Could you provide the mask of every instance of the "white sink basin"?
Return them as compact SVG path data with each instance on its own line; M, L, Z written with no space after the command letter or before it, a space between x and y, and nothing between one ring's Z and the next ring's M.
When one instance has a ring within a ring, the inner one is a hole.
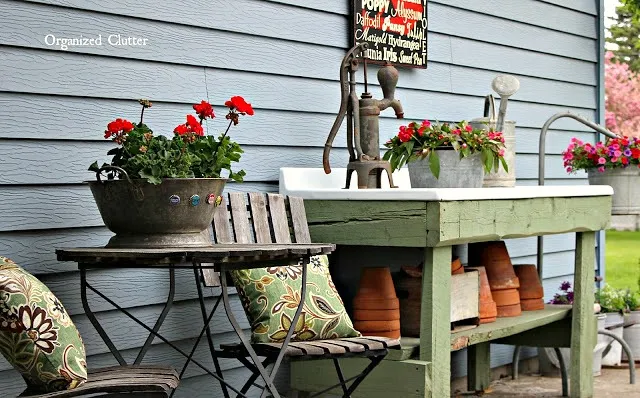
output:
M606 185L535 186L520 186L509 188L442 188L438 189L424 188L411 188L407 169L401 169L393 174L394 182L399 188L389 188L387 183L380 189L357 189L355 173L352 177L351 189L344 189L346 178L346 169L333 169L331 174L327 175L321 168L281 168L279 185L281 194L298 196L306 199L329 200L359 200L446 201L469 200L512 199L537 198L542 197L566 197L609 196L613 195L613 189Z

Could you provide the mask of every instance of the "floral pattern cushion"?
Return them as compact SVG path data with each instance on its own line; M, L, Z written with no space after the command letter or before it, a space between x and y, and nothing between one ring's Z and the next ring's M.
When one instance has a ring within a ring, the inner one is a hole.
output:
M300 300L302 272L302 264L292 266L275 266L257 269L233 271L231 274L245 311L251 325L253 343L271 343L284 341ZM343 303L333 283L329 272L328 259L326 255L312 257L307 270L307 290L305 302L292 336L292 341L302 341L341 338L346 337L359 337L360 333L354 329Z
M75 388L84 383L87 379L86 356L82 340L68 313L59 301L44 284L6 257L0 257L0 351L9 362L21 373L27 384L29 394L45 393Z

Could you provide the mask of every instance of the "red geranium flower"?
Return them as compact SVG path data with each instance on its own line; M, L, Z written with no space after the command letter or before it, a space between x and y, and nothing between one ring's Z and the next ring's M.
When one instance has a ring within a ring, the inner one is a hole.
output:
M186 116L187 120L185 124L178 125L174 130L174 133L180 136L185 136L188 138L184 141L194 141L193 136L203 136L204 132L202 126L194 116L190 114Z
M194 103L193 108L200 118L200 119L204 120L208 118L213 118L215 117L213 109L210 103L203 100L202 100L200 104L195 104Z
M118 118L107 125L107 129L105 131L104 138L108 139L113 137L113 139L116 143L121 144L125 139L126 134L133 130L134 126L131 122L125 119Z
M243 97L239 96L233 96L229 100L225 102L225 106L229 107L231 110L235 110L241 114L254 115L254 111L250 103L247 103Z

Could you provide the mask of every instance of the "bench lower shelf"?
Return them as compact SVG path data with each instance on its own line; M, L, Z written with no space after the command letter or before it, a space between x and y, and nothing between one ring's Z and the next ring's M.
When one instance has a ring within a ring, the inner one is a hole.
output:
M544 310L536 311L525 311L519 317L499 318L494 323L483 324L471 329L451 333L451 351L456 351L472 345L502 339L530 330L542 327L564 319L570 318L571 310L571 306L563 305L547 305ZM385 360L400 361L418 357L420 339L411 337L401 337L402 350L398 350L390 351ZM567 344L558 344L562 346Z

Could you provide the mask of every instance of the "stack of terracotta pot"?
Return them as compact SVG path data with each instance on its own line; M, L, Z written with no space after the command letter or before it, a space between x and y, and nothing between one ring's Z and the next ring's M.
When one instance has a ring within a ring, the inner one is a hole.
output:
M520 286L519 279L516 275L505 244L502 240L494 242L476 243L469 245L469 264L473 266L481 266L485 267L491 291L491 295L497 306L497 317L510 317L519 316L521 312L520 298L518 290Z
M451 265L451 274L454 275L458 274L462 274L465 272L462 264L459 258L455 257L452 262Z
M531 264L524 265L515 265L515 271L520 282L519 293L522 310L527 311L544 310L544 291L538 275L536 266Z
M495 322L497 318L497 307L496 303L493 299L485 267L472 267L469 269L474 269L478 271L480 284L479 293L479 312L480 324Z
M364 268L362 271L358 293L354 299L353 304L353 319L355 329L364 335L376 336L394 338L400 338L400 309L389 267L383 267L381 268Z

